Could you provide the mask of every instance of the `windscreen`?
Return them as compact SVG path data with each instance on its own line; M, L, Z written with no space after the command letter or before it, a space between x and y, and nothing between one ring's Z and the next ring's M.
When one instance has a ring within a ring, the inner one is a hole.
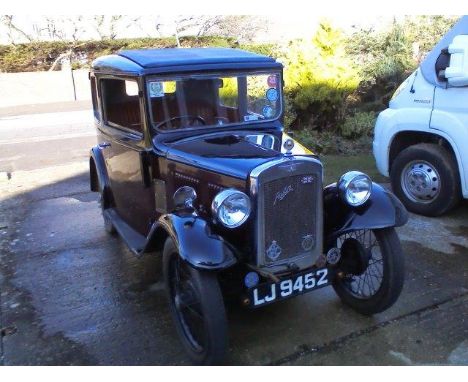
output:
M198 128L220 126L235 124L246 124L277 119L281 113L281 96L280 77L279 73L254 73L250 74L189 76L173 78L149 78L147 84L147 90L153 127L159 130L170 130L186 128Z

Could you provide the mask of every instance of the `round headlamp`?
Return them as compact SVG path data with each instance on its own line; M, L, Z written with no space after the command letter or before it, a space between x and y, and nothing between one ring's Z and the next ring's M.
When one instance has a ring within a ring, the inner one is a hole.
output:
M197 193L196 193L195 189L189 186L183 186L179 188L178 188L174 194L173 197L174 204L176 209L187 208L194 208L193 204L197 197Z
M354 207L360 206L364 204L369 198L371 194L372 188L372 182L369 176L361 172L357 171L350 171L341 176L338 182L338 187L340 196L345 202Z
M223 225L228 228L236 228L243 224L249 216L251 211L251 205L249 197L245 193L232 189L227 189L218 193L215 197L212 203L212 212L216 219Z

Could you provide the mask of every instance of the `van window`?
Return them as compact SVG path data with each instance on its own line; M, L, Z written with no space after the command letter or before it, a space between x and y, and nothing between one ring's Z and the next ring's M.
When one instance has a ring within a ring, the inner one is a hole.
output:
M139 132L143 132L141 121L141 119L138 92L138 85L135 81L115 79L101 79L102 101L104 109L105 121L112 126L120 126Z

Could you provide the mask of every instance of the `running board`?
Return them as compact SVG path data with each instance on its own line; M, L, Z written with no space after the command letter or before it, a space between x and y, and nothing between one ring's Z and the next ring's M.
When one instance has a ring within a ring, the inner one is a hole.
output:
M141 255L142 252L146 245L147 240L145 236L141 235L132 228L122 219L114 208L109 208L104 210L104 214L109 218L118 233L124 240L132 252L137 255Z

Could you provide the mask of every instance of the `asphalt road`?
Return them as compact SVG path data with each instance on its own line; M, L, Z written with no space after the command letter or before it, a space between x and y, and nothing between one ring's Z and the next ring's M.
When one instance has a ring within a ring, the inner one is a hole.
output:
M158 254L147 255L140 259L135 258L120 240L105 233L95 193L89 192L87 168L88 150L95 143L90 110L75 110L56 113L35 108L48 113L14 115L11 111L0 115L0 323L2 330L0 348L0 365L146 365L189 364L179 342L169 315L158 269ZM255 311L244 310L233 302L227 305L230 333L229 364L256 365L375 365L468 364L468 204L464 204L447 216L435 220L412 215L407 226L399 229L407 264L406 283L401 297L391 309L373 317L363 317L340 303L332 288L327 288Z

